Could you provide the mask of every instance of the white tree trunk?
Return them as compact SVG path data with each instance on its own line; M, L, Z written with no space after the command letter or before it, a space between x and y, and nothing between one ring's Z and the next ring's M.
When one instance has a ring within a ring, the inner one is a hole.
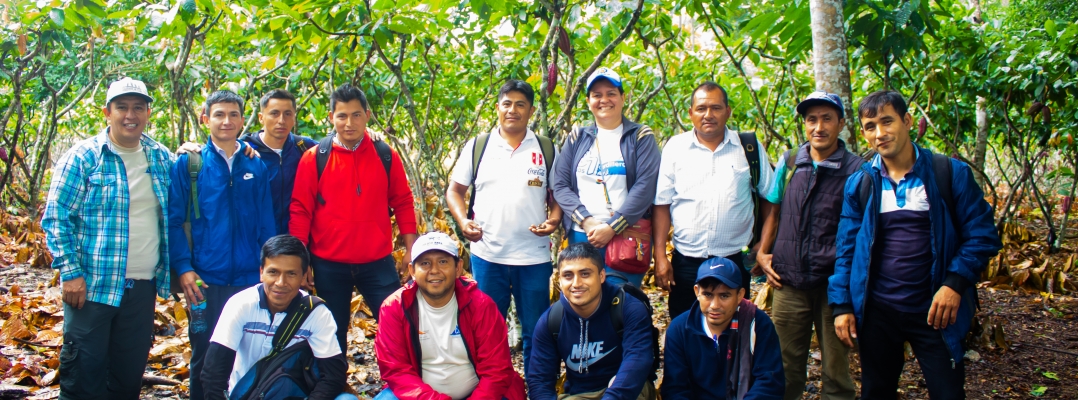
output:
M973 168L977 170L983 171L986 163L986 152L988 136L988 129L986 103L986 99L978 95L976 102L976 123L977 131L974 149L973 160ZM972 0L972 7L974 11L973 18L974 23L983 25L981 0ZM984 177L980 173L975 173L974 177L977 183L983 188L985 187Z
M810 0L811 28L813 39L813 60L816 85L816 89L838 94L844 103L847 124L840 136L854 152L858 147L859 129L856 120L851 97L850 74L846 40L844 30L842 0Z

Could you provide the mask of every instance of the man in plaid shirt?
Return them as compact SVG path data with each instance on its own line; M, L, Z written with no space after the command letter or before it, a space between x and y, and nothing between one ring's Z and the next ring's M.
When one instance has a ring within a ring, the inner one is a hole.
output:
M55 165L42 223L49 249L54 257L52 267L60 271L64 308L64 343L60 357L60 399L138 399L142 377L151 345L156 295L167 296L169 287L169 264L165 214L170 183L169 170L173 158L166 148L144 134L152 101L143 82L124 77L109 87L103 112L109 125L98 134L76 143Z

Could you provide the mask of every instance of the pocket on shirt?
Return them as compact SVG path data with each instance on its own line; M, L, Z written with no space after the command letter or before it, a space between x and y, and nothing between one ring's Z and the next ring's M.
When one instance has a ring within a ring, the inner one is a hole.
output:
M106 207L110 202L114 202L118 198L119 194L117 189L120 184L118 175L111 173L93 173L87 177L87 194L83 206L84 210L97 210Z

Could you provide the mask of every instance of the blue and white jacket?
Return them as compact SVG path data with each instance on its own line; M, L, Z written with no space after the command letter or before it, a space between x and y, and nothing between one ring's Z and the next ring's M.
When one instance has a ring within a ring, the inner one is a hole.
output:
M276 234L289 234L288 226L290 218L289 208L299 162L305 150L317 146L318 142L312 139L290 133L285 142L280 155L261 140L261 132L245 135L240 139L253 147L258 152L266 168L269 179L271 197L273 205L273 213L276 224Z
M178 275L194 270L207 285L248 286L258 283L261 246L276 233L267 170L261 159L243 156L245 144L239 140L231 172L226 161L217 151L213 143L207 143L201 151L202 167L197 178L198 202L200 215L191 214L191 229L193 248L189 247L182 225L192 204L188 167L188 154L180 155L171 170L168 215L171 265Z
M952 362L962 360L963 354L962 342L970 328L976 306L975 285L991 257L995 256L1002 247L994 222L994 214L991 207L984 199L984 193L974 180L971 169L965 163L952 159L952 191L956 210L949 210L936 185L931 151L913 145L918 154L912 171L924 184L928 199L934 261L931 270L932 293L945 285L957 291L962 297L956 321L942 330L942 335L951 354ZM842 211L837 236L837 256L834 274L829 278L828 299L835 315L854 313L859 329L863 319L868 297L870 271L879 216L882 179L878 154L873 162L866 163L846 181ZM859 194L863 174L869 174L874 186L867 209L861 205Z

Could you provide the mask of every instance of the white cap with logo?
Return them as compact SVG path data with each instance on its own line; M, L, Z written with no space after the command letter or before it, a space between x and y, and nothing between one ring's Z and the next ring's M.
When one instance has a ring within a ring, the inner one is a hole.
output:
M145 98L146 102L153 102L153 98L149 95L145 84L141 81L126 77L112 83L107 91L106 101L106 105L110 104L117 97L125 95L139 95Z
M437 250L445 252L455 257L459 256L459 250L456 241L444 233L440 232L430 232L418 238L412 246L411 258L410 262L414 263L422 254L432 250Z

